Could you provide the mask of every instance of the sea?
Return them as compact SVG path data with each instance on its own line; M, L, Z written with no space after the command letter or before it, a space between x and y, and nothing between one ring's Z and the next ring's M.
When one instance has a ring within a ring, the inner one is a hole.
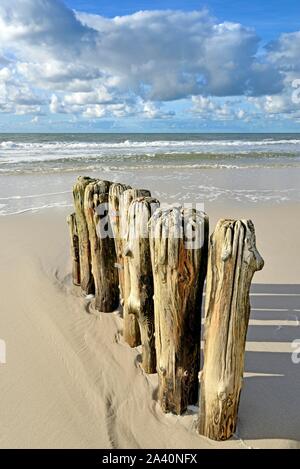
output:
M0 134L0 216L32 212L50 208L72 206L71 188L78 175L84 175L122 182L149 189L157 196L165 200L184 202L209 202L229 200L240 203L269 203L300 202L300 134L225 133L93 133L89 134L77 133L47 134Z

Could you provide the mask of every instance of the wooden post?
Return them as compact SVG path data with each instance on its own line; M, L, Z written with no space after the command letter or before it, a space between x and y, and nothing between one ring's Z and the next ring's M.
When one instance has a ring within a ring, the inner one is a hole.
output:
M119 284L120 302L123 307L124 301L124 280L123 243L123 239L121 235L120 216L120 197L123 192L128 189L131 189L131 187L127 185L119 183L112 183L109 190L109 211L110 221L114 237L115 246L116 254L116 266L118 270L119 280Z
M84 210L84 194L86 186L94 180L88 177L84 177L80 176L73 188L73 196L74 200L76 221L78 234L79 246L80 270L80 279L82 291L86 294L94 293L94 282L91 269L91 257L89 237L87 225Z
M190 209L183 209L179 207L166 210L157 210L149 222L151 256L154 280L155 338L157 357L157 368L159 380L158 398L164 412L183 413L186 409L188 404L196 404L198 396L198 375L200 364L200 341L202 292L207 268L208 227L208 218L205 213Z
M123 253L124 275L124 293L123 291L124 299L123 311L124 327L124 339L131 347L135 347L141 344L139 325L136 316L128 312L127 301L130 291L130 276L129 272L128 259ZM121 194L120 201L120 217L121 235L124 240L127 236L128 226L128 213L130 204L136 197L150 197L151 195L150 191L141 189L128 189Z
M149 241L148 230L148 222L154 212L159 206L159 201L150 197L143 197L133 200L129 208L128 219L128 231L124 254L127 256L130 276L130 292L127 301L127 310L129 315L134 315L138 320L140 329L142 348L142 367L146 373L156 373L156 356L154 332L154 315L153 292L153 281Z
M114 241L108 214L108 208L109 188L111 184L109 181L94 181L87 185L85 192L84 206L89 235L91 249L92 271L95 283L95 308L100 311L105 312L112 312L117 308L119 303L118 284L118 277L117 270L115 266L116 258Z
M207 279L205 312L204 361L203 370L201 374L199 433L214 440L225 440L231 437L236 428L237 416L244 369L244 355L247 330L250 312L249 292L251 282L254 272L263 268L264 262L256 248L256 244L254 226L250 220L228 220L224 219L219 221L210 241L209 261Z
M76 218L75 213L71 213L67 218L67 222L69 226L70 236L71 251L72 263L72 276L74 285L80 285L80 270L79 247L79 242L77 229Z

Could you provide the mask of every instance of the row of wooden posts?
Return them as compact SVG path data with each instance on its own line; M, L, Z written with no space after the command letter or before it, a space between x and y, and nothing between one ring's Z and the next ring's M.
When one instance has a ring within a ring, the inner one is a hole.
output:
M80 176L73 188L75 212L68 217L70 229L73 266L73 284L80 285L84 294L95 294L95 308L102 312L111 312L117 309L120 301L123 308L124 328L123 337L132 348L142 344L142 366L146 373L158 373L159 382L158 399L164 412L180 414L186 411L188 405L197 404L199 384L200 389L198 430L200 434L216 440L229 439L235 431L243 377L245 344L250 311L249 293L251 281L255 271L262 269L264 262L256 248L254 226L250 220L221 219L209 240L209 221L207 215L200 211L178 207L162 209L158 200L153 198L148 190L134 189L127 185ZM204 348L204 363L200 374L200 342L202 294L206 278Z

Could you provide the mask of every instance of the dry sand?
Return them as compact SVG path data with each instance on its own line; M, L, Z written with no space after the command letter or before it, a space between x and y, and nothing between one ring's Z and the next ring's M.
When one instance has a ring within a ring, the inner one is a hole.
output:
M90 304L71 283L68 235L64 210L50 209L41 213L0 218L0 338L6 341L8 363L0 365L0 448L202 448L300 448L300 365L292 362L292 341L300 338L300 268L299 258L300 244L300 228L299 205L295 204L251 208L231 207L212 204L206 206L213 227L218 217L236 216L251 217L255 222L258 247L266 262L265 269L255 276L252 297L252 311L247 345L244 388L242 392L237 433L230 441L219 443L200 437L195 430L196 409L190 409L185 416L164 415L155 401L157 385L157 375L146 376L140 368L140 349L130 349L122 340L122 319L119 313L102 314L99 318L90 313Z

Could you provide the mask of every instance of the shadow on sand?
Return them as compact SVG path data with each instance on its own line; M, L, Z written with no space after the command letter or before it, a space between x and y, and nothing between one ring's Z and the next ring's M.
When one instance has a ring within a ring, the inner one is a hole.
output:
M254 284L251 291L251 302L252 308L247 339L247 349L245 357L245 369L246 375L241 396L238 429L239 436L244 439L259 439L274 438L300 440L300 363L296 364L292 359L293 348L291 343L296 339L300 340L300 285L275 285Z

